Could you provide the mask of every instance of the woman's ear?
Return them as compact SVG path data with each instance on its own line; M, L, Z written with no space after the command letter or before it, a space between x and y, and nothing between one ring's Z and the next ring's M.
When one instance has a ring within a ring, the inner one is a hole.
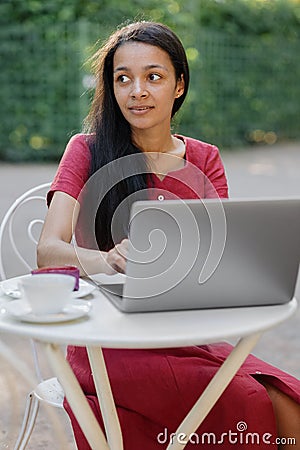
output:
M177 82L175 92L175 98L179 98L184 92L185 86L184 77L182 73L181 76L179 80Z

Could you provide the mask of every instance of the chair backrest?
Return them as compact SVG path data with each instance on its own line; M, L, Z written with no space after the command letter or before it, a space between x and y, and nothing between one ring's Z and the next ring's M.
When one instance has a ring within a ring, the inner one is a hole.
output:
M16 200L7 211L0 225L0 276L2 280L11 277L28 273L32 268L36 267L36 247L43 223L47 208L45 197L46 193L50 186L50 183L45 183L28 190Z
M2 280L19 275L22 275L30 272L32 268L36 267L36 248L47 210L46 199L46 193L52 183L48 182L37 186L27 191L15 200L5 214L0 226L0 276ZM31 340L34 363L36 373L39 383L43 380L38 359L37 350L35 342Z

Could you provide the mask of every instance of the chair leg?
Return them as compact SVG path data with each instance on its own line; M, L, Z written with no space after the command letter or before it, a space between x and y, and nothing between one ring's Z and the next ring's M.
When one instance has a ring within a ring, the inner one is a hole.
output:
M14 450L23 450L25 449L32 432L36 419L38 413L39 405L39 399L31 392L27 397L25 411L23 420L20 432L17 441L15 445Z

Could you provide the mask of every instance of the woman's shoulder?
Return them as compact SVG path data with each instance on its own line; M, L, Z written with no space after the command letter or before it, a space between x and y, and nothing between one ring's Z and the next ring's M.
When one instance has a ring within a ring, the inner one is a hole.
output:
M89 149L89 144L90 144L92 140L92 136L91 134L77 133L70 138L67 144L67 148L72 147L79 147Z
M203 151L210 152L217 148L215 145L201 140L183 135L179 134L174 135L180 139L184 141L186 145L186 149L190 151L197 151L201 150Z
M72 136L69 140L66 146L61 162L63 164L68 161L72 160L76 162L82 160L82 158L90 161L91 156L90 153L90 143L92 139L92 135L81 133L79 133Z
M210 182L206 184L204 195L207 198L213 198L217 195L222 198L228 198L228 193L227 182L224 167L221 158L219 150L215 145L192 138L183 136L176 136L184 140L186 147L186 160L194 166L202 171Z
M86 182L89 176L91 155L89 148L89 140L91 135L79 133L71 137L67 145L61 160L54 179L47 197L48 205L55 191L61 191L66 193L77 199L82 188Z
M176 134L176 137L183 140L185 144L186 148L186 159L191 162L197 165L202 165L206 163L208 159L210 159L215 156L219 155L219 149L214 145L194 138Z

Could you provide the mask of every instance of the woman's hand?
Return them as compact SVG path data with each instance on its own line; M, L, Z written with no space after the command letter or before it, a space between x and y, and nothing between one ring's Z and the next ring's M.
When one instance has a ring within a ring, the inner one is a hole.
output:
M107 274L113 274L117 272L124 273L125 273L127 259L128 251L128 247L129 243L128 239L123 239L120 244L116 244L114 248L107 252L106 262L108 266Z

